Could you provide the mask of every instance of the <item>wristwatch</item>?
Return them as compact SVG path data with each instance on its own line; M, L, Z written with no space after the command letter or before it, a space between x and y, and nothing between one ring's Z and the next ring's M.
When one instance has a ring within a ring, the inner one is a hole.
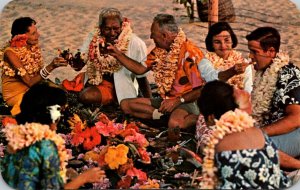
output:
M185 99L182 97L180 97L180 101L181 103L185 103Z

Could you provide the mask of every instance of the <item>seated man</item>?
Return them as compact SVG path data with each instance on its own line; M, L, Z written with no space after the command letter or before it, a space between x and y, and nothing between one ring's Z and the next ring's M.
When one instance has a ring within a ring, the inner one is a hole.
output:
M130 22L126 19L123 19L121 13L116 9L112 8L108 8L102 10L99 16L99 29L97 29L89 45L87 67L87 71L77 75L73 81L63 81L63 85L67 90L80 91L80 95L79 98L81 102L88 104L95 103L105 105L109 104L118 100L119 104L124 98L135 98L138 94L134 84L135 75L120 64L115 58L108 54L107 45L112 44L116 46L129 57L140 62L141 62L146 58L147 50L145 43L138 37L134 34L130 26ZM137 76L137 80L144 97L151 97L151 92L147 78L144 76Z
M137 74L143 74L150 70L154 72L155 81L158 87L159 99L141 98L136 98L126 99L121 102L121 109L127 114L129 114L139 118L150 119L158 119L164 114L170 114L170 118L168 122L169 132L169 136L176 131L175 128L186 128L195 125L199 111L196 102L200 94L200 90L205 81L202 78L197 66L203 57L203 54L199 48L194 45L191 41L187 40L185 33L180 29L178 27L173 16L166 14L158 14L154 19L151 28L151 38L153 39L156 46L149 54L146 61L147 67L144 66L136 61L131 59L119 50L118 46L109 46L108 49L113 51L109 53L118 59L126 68Z
M253 63L255 62L254 68L256 69L252 94L252 100L253 116L262 128L264 132L268 134L280 150L280 159L282 167L296 168L300 169L300 161L293 158L300 156L300 88L300 71L298 67L289 62L289 58L287 53L279 51L280 47L280 34L275 28L269 27L261 27L249 33L246 37L248 41L248 47L250 51L250 57Z

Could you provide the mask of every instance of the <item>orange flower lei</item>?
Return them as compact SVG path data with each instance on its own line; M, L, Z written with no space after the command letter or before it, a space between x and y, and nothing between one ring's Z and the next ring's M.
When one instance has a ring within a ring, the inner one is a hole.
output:
M102 75L105 73L113 73L121 69L122 66L113 56L109 55L102 55L100 51L99 46L100 45L104 46L105 39L101 35L99 28L97 28L95 32L94 36L90 44L89 51L89 55L87 65L87 72L89 80L88 82L93 85L99 85L102 81ZM124 53L126 53L128 49L128 45L131 37L132 31L130 24L130 22L126 20L124 20L122 24L122 31L118 38L117 42L116 42L115 46Z
M220 119L215 121L215 126L212 126L212 131L211 135L206 137L206 145L203 152L205 156L203 160L202 173L202 180L199 185L201 189L214 189L218 180L215 174L217 170L214 164L215 151L215 147L223 137L229 134L242 131L246 129L254 126L254 119L245 112L235 108L235 111L229 111L222 115Z
M165 94L171 90L173 82L174 82L176 72L178 68L178 63L179 59L180 49L182 45L186 40L186 36L182 29L179 29L179 31L174 41L171 45L170 48L171 49L168 53L165 49L159 48L155 48L153 51L156 58L155 59L156 64L154 66L153 64L153 69L155 81L158 87L158 92L161 96L165 96Z
M39 73L40 70L43 66L43 61L40 49L37 45L36 45L29 48L25 46L21 47L10 47L14 52L20 60L23 66L23 68L21 67L17 69L17 72L12 66L11 68L10 64L4 61L4 57L3 48L0 52L3 51L0 55L0 66L3 71L1 72L7 76L14 77L16 74L20 76L24 76L26 73L30 76L32 77ZM4 52L5 50L7 48L4 48Z
M269 113L271 106L271 101L273 96L276 89L276 85L278 76L278 72L282 69L281 68L289 63L289 57L287 53L285 52L279 52L273 60L273 63L264 71L257 71L255 74L255 78L253 87L252 98L252 102L253 116L260 126L261 125L263 124L264 117L266 117Z
M222 71L226 70L230 68L235 65L235 64L244 62L244 58L243 58L241 53L234 50L232 50L229 55L228 57L229 58L225 60L219 56L214 52L207 52L205 56L207 59L211 61L215 69ZM227 83L236 87L240 89L244 89L244 73L238 75L236 75L230 78Z
M9 124L3 129L4 134L5 132L6 139L8 142L8 144L12 149L14 151L20 150L33 144L44 139L50 140L54 142L56 144L60 161L60 174L65 183L66 181L66 168L69 157L65 147L65 140L54 131L50 130L49 126L36 123L26 123L25 125L21 125Z

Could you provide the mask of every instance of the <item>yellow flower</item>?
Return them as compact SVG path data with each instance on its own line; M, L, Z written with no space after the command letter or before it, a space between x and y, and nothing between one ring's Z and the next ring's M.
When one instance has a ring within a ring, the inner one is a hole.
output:
M108 165L110 169L117 169L119 166L124 164L127 163L128 158L127 155L129 148L123 144L119 144L117 147L113 146L111 146L109 147L104 159L105 161Z

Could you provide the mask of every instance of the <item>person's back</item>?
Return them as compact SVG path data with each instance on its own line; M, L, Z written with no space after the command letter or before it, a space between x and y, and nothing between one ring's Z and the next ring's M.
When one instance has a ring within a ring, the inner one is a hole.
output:
M201 112L205 118L207 124L212 131L208 134L203 152L205 154L202 172L203 179L199 186L202 188L239 189L250 188L261 188L265 189L276 188L274 189L290 187L290 180L280 171L279 158L276 146L262 130L254 126L254 120L245 112L238 109L237 99L234 95L233 87L221 81L213 81L206 84L202 90L201 95L198 102Z

